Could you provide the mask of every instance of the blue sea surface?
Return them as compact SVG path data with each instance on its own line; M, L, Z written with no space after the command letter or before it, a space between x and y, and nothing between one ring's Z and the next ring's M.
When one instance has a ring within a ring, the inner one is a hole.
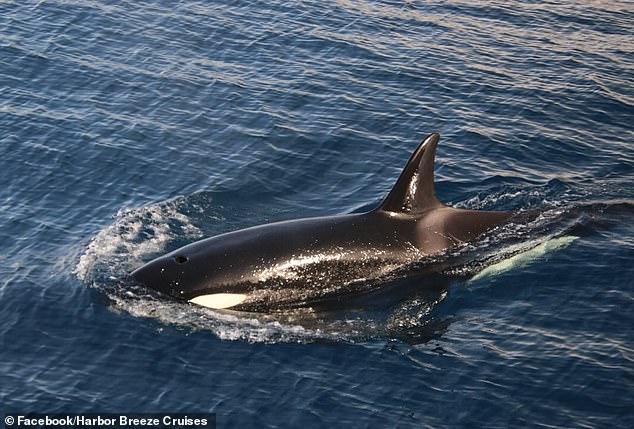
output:
M334 427L368 428L515 427L633 428L634 424L634 3L627 1L346 1L183 1L29 0L0 2L0 412L215 412L219 428ZM377 206L392 186L410 154L425 134L441 132L436 165L436 195L454 207L541 213L526 224L511 224L469 246L471 259L454 269L456 277L446 285L411 280L391 286L371 302L324 314L307 309L281 314L244 314L211 310L147 294L130 284L127 274L148 260L206 236L278 220L364 211Z

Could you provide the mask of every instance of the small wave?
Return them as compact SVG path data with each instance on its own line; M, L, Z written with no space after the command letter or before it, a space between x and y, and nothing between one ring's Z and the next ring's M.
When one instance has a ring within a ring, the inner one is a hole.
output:
M80 259L75 269L75 274L82 282L89 283L96 280L95 273L110 271L111 276L117 276L129 272L133 267L137 266L150 255L157 254L165 250L167 244L179 238L194 239L201 237L202 233L180 209L184 202L183 198L162 204L153 205L135 209L125 209L120 211L114 216L115 220L113 224L105 228L92 238Z

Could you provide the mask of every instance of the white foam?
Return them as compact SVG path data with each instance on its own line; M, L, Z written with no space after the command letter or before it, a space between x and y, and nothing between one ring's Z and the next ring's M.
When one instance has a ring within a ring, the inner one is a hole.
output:
M75 268L74 273L81 281L90 282L92 274L101 264L112 268L113 273L127 272L141 264L148 255L157 253L163 250L168 242L182 236L193 239L202 236L201 231L193 225L188 217L177 211L177 203L173 201L166 204L148 206L135 209L120 210L115 216L115 222L98 233L90 241Z

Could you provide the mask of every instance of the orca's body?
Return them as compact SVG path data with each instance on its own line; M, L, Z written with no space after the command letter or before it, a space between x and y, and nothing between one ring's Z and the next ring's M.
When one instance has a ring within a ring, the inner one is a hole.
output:
M430 134L413 154L393 189L378 208L367 213L286 221L253 227L208 238L186 246L150 262L132 273L136 280L155 290L208 307L250 310L275 307L276 301L306 301L307 297L324 296L358 282L371 282L404 265L474 238L510 218L511 212L491 212L456 209L445 206L435 198L433 175L434 161L439 134ZM304 293L315 288L324 289L322 294Z

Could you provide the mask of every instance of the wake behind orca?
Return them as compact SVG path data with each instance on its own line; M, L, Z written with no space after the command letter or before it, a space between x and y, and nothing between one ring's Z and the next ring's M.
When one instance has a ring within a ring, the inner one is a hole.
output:
M226 233L187 245L150 262L132 272L132 277L145 286L176 298L211 308L229 308L242 311L266 311L276 308L310 306L317 301L347 295L363 286L380 284L392 273L410 264L474 239L510 218L513 213L505 211L478 211L453 208L442 204L435 196L434 181L434 162L439 135L435 133L428 136L413 153L393 188L380 206L370 212L277 222Z

